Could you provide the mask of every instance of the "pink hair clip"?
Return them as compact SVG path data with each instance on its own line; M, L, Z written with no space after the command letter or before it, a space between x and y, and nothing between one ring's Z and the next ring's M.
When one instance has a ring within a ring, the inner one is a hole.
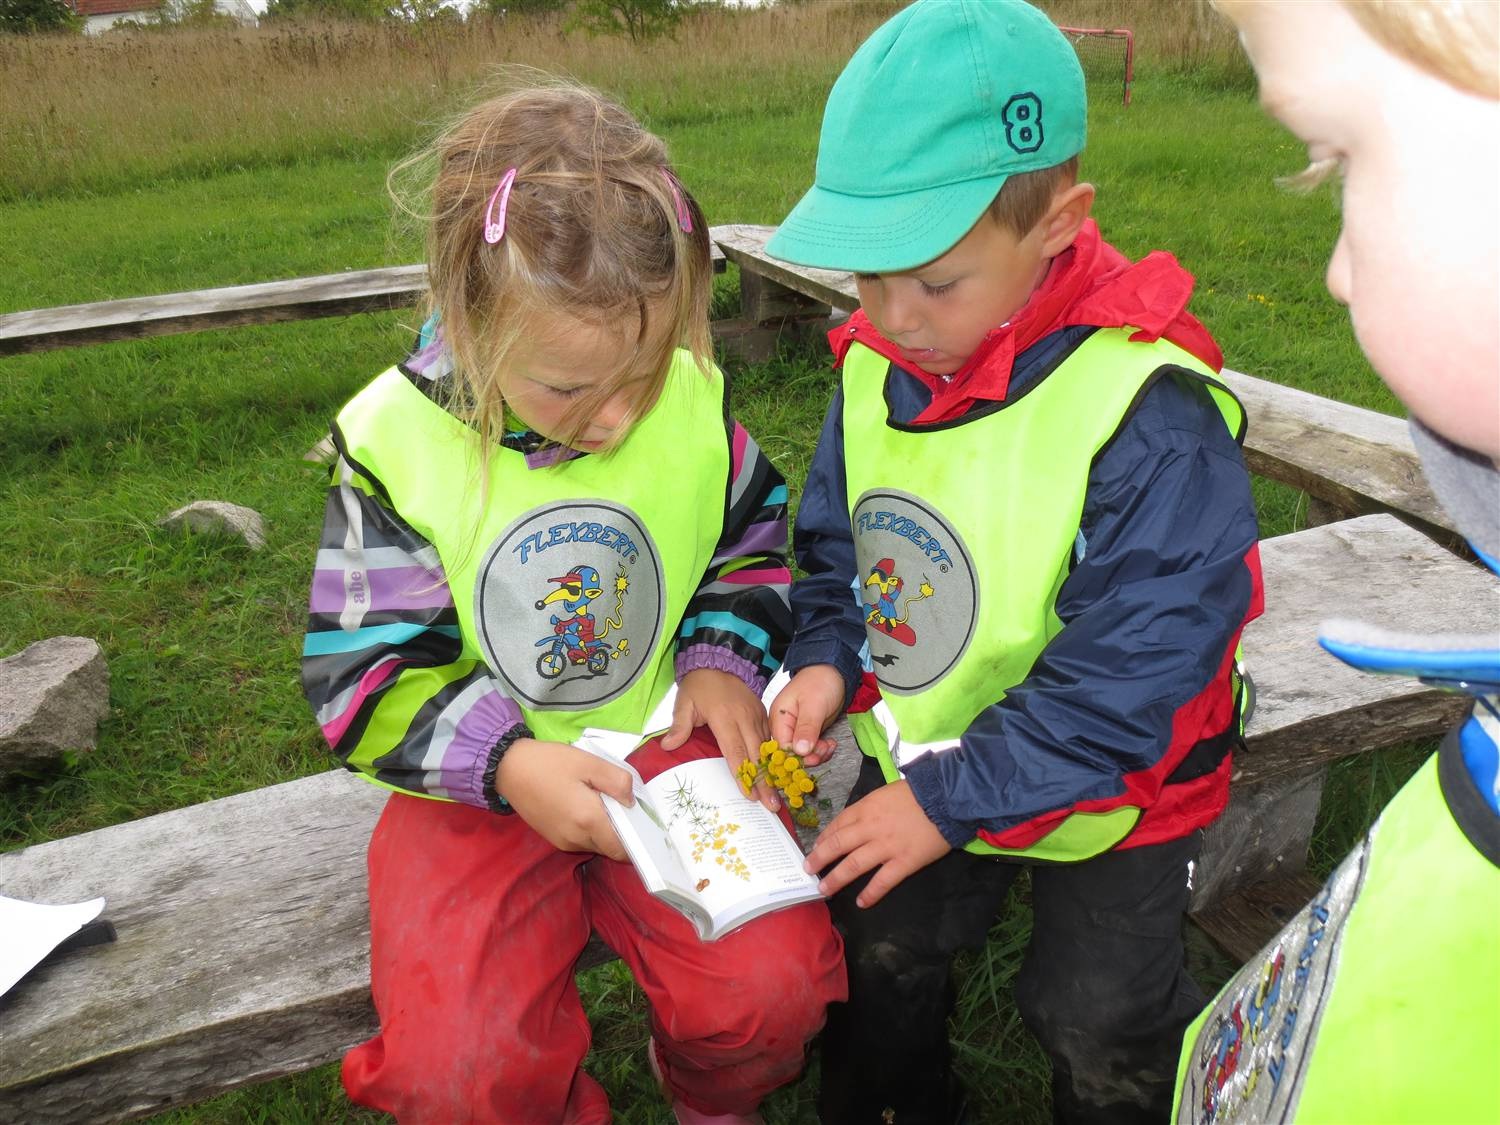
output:
M668 184L673 197L678 225L684 233L691 233L693 229L691 214L683 197L679 182L670 170L664 167L661 170Z
M485 242L492 245L500 242L505 234L507 208L511 189L517 174L517 167L511 167L503 176L489 198L484 219L483 237Z

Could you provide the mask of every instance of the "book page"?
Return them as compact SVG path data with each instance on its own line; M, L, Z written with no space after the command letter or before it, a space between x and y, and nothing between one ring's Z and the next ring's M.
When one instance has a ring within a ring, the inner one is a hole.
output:
M751 918L783 906L821 898L817 878L804 872L801 846L775 815L746 796L722 758L683 762L646 783L625 757L640 740L640 736L588 727L573 745L624 768L632 775L635 803L629 807L600 794L615 830L648 891L677 908L691 920L704 940L712 940Z
M656 807L656 801L633 765L621 759L613 759L632 776L634 804L627 807L606 794L600 794L606 811L631 861L640 873L648 890L655 894L671 889L690 898L693 882L669 834L664 819ZM611 757L596 744L579 743L580 747L603 757Z
M646 789L682 860L694 892L714 917L717 930L774 905L817 898L817 878L803 871L804 857L798 844L775 815L745 796L723 760L718 758L680 764L646 784Z

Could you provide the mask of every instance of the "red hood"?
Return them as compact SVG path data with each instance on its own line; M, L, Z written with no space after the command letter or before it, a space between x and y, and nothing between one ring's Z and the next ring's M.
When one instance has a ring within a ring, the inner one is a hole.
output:
M1015 356L1051 333L1070 326L1135 327L1131 340L1150 341L1165 337L1218 371L1222 368L1222 353L1204 326L1186 309L1195 281L1170 253L1154 251L1135 264L1103 240L1093 219L1086 221L1073 245L1055 258L1041 285L1006 327L991 330L961 369L946 379L926 372L902 358L898 347L880 334L860 309L845 324L829 334L837 367L855 339L923 381L933 392L933 402L912 421L927 424L960 417L978 401L1004 401Z

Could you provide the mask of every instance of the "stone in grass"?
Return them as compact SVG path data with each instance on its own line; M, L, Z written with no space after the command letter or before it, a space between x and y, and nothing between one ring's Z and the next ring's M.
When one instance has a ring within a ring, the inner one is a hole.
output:
M260 550L266 543L264 520L258 512L250 508L222 501L197 501L176 510L156 522L163 528L198 533L224 535L241 539L253 550Z
M304 454L302 460L317 466L326 466L332 464L337 455L337 450L330 432L326 434Z
M67 754L94 750L99 724L108 712L108 668L100 646L91 638L63 636L41 640L0 661L0 779L21 773L34 776L55 768Z

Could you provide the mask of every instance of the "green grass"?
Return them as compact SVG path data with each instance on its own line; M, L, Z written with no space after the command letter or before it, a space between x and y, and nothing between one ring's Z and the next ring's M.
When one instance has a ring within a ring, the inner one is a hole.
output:
M343 400L404 350L414 317L408 312L195 334L8 358L0 368L0 510L5 512L0 593L0 656L51 635L91 635L103 646L111 670L111 711L96 749L62 771L0 793L0 849L51 839L322 770L331 763L296 687L307 583L322 510L322 477L301 459ZM0 196L5 268L0 274L0 311L415 262L416 237L391 227L384 172L475 75L466 73L391 110L385 101L360 114L361 87L318 86L295 105L326 118L228 139L172 116L173 104L149 106L172 134L161 143L107 144L130 120L77 124L77 151L29 154L12 136L0 158L9 186ZM1218 335L1231 367L1378 409L1395 409L1320 281L1338 221L1331 195L1288 196L1271 181L1302 166L1305 155L1256 108L1241 70L1226 62L1192 71L1143 64L1131 108L1096 100L1084 171L1101 188L1096 213L1107 236L1132 258L1165 246L1200 279L1194 308ZM849 28L829 19L802 52L707 50L718 33L743 41L753 20L633 54L619 43L549 46L618 93L669 141L676 164L714 222L777 222L811 179L821 99L844 53L890 5L853 7ZM982 1121L1046 1120L1045 1066L1008 995L1029 918L1024 888L984 954L964 960L955 1047ZM833 380L822 350L806 345L759 366L729 365L736 412L799 491ZM622 1122L668 1121L642 1065L646 1036L640 992L618 964L586 972L581 981L597 1031L589 1069L607 1086ZM161 1122L325 1122L374 1120L346 1104L330 1067L161 1116ZM1430 746L1335 765L1315 843L1315 867L1331 865ZM246 503L267 517L269 543L262 552L161 532L157 518L200 497ZM1290 488L1255 482L1265 535L1301 526L1303 498ZM811 1122L815 1071L766 1107L772 1123ZM1194 968L1210 987L1231 967L1195 945ZM256 89L289 63L271 60L245 78ZM715 306L729 312L732 271Z

